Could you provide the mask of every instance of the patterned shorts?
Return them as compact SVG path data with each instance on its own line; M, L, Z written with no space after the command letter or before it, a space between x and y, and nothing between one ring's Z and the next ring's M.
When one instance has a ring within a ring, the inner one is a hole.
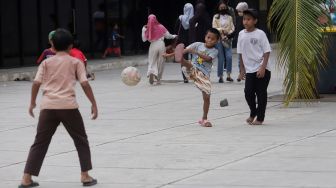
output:
M204 92L209 95L211 94L211 83L209 77L208 77L201 71L194 67L190 69L190 72L188 72L188 75L190 79L194 81L194 83L198 89L199 89L203 92Z

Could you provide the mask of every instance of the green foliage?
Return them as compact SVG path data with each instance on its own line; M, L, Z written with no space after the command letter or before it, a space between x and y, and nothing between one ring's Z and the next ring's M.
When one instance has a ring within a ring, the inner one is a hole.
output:
M285 78L283 83L285 96L285 105L287 105L295 99L302 99L307 102L312 99L318 98L318 93L316 88L318 76L318 69L326 63L326 48L324 35L321 31L321 25L318 21L318 18L322 15L328 15L321 6L324 0L274 0L268 17L268 26L276 35L278 40L279 40L277 65L279 69L285 72Z

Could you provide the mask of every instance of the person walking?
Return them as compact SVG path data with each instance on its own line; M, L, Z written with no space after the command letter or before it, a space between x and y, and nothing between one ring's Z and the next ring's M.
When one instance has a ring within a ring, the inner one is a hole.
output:
M175 34L176 32L178 36L177 39L176 44L182 43L186 45L188 45L190 44L189 39L189 33L190 23L189 25L190 20L194 15L194 9L192 4L191 3L187 3L184 5L183 14L184 15L180 15L177 20L175 26ZM188 80L182 72L183 80L184 78L184 83L188 83ZM184 56L187 60L188 58L188 54L185 54Z
M156 84L159 85L162 78L162 76L164 69L164 58L165 50L166 50L164 42L164 38L169 39L173 39L177 37L177 35L173 35L169 33L169 32L163 25L159 23L155 15L152 14L148 16L148 21L146 25L142 27L142 38L143 42L149 41L150 45L148 55L148 64L147 77L149 77L149 82L152 86L154 83L154 79L156 80Z

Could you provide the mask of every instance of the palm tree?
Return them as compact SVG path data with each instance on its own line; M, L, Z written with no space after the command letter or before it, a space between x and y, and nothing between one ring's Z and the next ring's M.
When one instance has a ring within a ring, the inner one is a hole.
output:
M271 30L274 31L279 42L278 47L279 51L278 55L277 64L278 68L285 73L285 78L283 83L285 96L284 97L285 104L286 106L295 99L302 99L306 102L318 98L317 85L318 73L319 67L323 66L327 61L326 53L325 36L321 30L321 24L317 21L320 16L324 16L329 17L327 12L321 6L325 0L274 0L269 11L268 21L268 25Z

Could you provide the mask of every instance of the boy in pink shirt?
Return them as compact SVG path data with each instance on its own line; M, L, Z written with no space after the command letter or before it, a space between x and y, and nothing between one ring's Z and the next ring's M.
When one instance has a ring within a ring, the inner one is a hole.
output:
M33 84L31 92L31 101L29 109L29 114L34 117L33 109L36 107L36 99L40 86L42 86L43 92L40 109L40 113L35 140L33 145L31 146L25 168L23 177L19 188L40 186L32 180L32 176L38 176L51 139L59 124L62 123L74 141L79 157L81 169L81 181L84 186L91 186L97 184L97 180L93 178L89 175L88 171L92 169L90 149L82 117L78 109L78 105L75 96L75 84L78 79L86 95L91 103L92 119L96 119L98 114L96 102L91 87L88 82L84 64L79 60L69 55L69 51L72 47L73 39L69 31L62 29L57 29L52 38L53 45L56 51L56 55L44 60L40 65Z

